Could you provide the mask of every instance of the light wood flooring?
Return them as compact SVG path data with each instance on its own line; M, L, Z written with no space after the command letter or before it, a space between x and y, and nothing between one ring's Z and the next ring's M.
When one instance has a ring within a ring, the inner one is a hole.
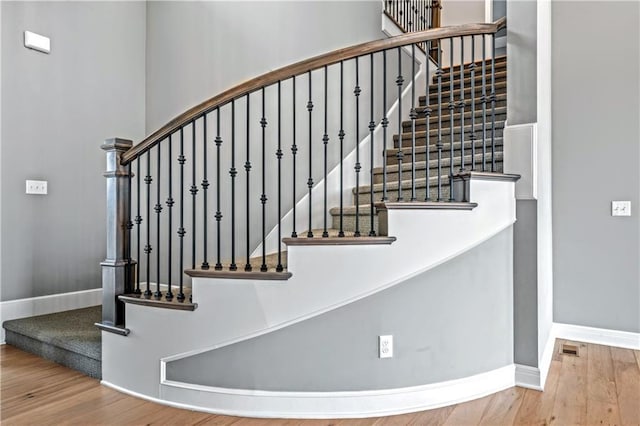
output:
M102 386L95 380L69 369L6 345L0 346L0 424L5 425L58 425L67 424L90 425L102 424L115 425L139 425L162 424L185 425L232 425L237 426L258 425L333 425L337 426L382 425L547 425L640 425L640 351L579 343L580 353L578 357L558 354L558 341L544 393L516 387L476 400L448 407L416 413L378 418L338 420L272 420L229 417L189 411L159 405L126 395Z

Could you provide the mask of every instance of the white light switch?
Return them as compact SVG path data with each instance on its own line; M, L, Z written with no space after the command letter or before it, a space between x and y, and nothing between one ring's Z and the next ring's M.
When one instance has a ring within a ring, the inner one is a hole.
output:
M631 202L629 201L612 201L612 213L611 211L612 216L631 216Z
M47 54L50 53L50 38L28 31L24 31L24 43L25 47L39 51Z
M27 180L26 183L26 194L30 194L45 195L47 194L47 181L43 181Z

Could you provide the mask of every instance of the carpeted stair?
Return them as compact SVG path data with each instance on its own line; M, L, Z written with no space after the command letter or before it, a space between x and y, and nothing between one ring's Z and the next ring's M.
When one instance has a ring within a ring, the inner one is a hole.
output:
M81 372L91 377L101 379L101 332L94 324L101 321L101 305L87 308L7 321L3 325L6 332L6 343Z

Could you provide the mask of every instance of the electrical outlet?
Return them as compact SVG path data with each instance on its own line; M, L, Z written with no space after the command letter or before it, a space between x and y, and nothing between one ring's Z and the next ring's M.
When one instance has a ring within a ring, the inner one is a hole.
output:
M379 358L393 358L393 335L384 335L379 337Z
M30 194L45 195L47 194L47 181L43 181L27 180L26 183L26 194Z
M612 201L612 210L611 215L614 216L631 216L631 202L629 201Z

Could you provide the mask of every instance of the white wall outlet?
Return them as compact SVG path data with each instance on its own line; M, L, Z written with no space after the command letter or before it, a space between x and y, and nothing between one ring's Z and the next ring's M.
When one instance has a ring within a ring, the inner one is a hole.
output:
M24 31L24 43L25 47L42 52L48 54L50 53L50 40L48 37L28 31Z
M379 358L393 358L393 335L383 335L379 337Z
M629 201L612 201L612 208L611 215L614 216L631 216L631 202Z
M43 181L27 180L26 183L26 194L30 194L45 195L47 194L47 181Z

